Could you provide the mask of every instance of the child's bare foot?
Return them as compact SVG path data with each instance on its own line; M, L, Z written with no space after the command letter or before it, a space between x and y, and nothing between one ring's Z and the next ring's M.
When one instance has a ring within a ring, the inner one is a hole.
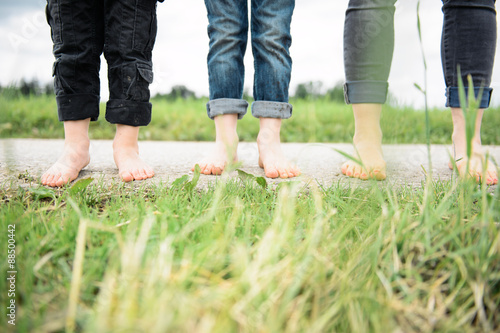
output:
M142 180L153 177L154 173L153 169L146 164L139 156L138 139L139 127L117 124L117 129L113 144L113 154L115 162L119 170L119 175L124 182L129 182L135 180Z
M475 127L475 134L472 140L472 152L470 160L467 159L467 144L466 137L465 122L462 109L457 108L451 108L454 130L452 135L453 147L453 156L460 176L464 177L469 176L475 179L479 183L484 181L489 185L494 185L498 183L498 176L496 168L491 162L487 161L484 153L482 149L480 134L482 118L484 110L478 110ZM450 161L449 166L453 170L453 165ZM487 163L484 171L484 163ZM467 173L467 165L468 167L468 176ZM485 170L486 174L482 174Z
M371 179L382 180L386 178L386 164L382 152L382 132L380 126L381 104L353 104L353 109L355 120L355 133L353 139L354 146L357 151L356 157L364 164L361 165L351 160L344 163L341 168L342 173L347 176L364 180Z
M228 164L237 162L237 147L239 139L236 131L237 129L238 114L223 114L225 115L216 116L214 119L216 130L216 138L215 147L208 157L205 158L197 164L199 164L201 173L207 175L221 175ZM191 170L194 171L194 165Z
M283 154L280 143L280 135L281 119L267 118L260 118L260 129L257 140L259 152L259 166L264 169L266 177L273 178L290 178L298 176L302 173L299 168L289 162Z
M65 137L65 143L63 152L59 159L44 173L41 179L41 184L55 187L60 187L77 178L80 172L90 161L89 149L90 143L88 136L88 130L90 119L84 119L86 120L72 121L64 121Z

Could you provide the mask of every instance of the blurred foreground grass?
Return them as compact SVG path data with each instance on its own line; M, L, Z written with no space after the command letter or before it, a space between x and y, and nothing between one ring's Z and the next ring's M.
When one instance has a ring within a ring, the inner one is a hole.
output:
M305 187L298 182L263 187L255 182L234 179L200 190L181 182L131 189L127 185L98 183L58 190L36 187L0 189L0 220L5 222L0 242L7 245L7 224L15 226L17 280L16 284L17 332L65 332L90 332L380 332L498 332L500 328L500 215L499 186L493 193L470 182L436 182L427 188L392 187L380 188L374 183L366 188L352 188L341 183L327 188ZM7 291L7 279L1 279L0 290ZM7 260L2 260L0 268L8 272ZM6 327L7 316L1 316L0 327Z
M323 99L316 100L292 100L293 107L293 116L282 125L282 142L351 142L354 129L354 122L350 106ZM212 141L215 137L213 122L206 115L206 99L168 101L164 99L152 99L153 113L151 125L141 129L140 140L189 141ZM55 98L51 96L16 98L6 98L0 94L0 138L63 138L63 126L58 122ZM409 107L385 106L382 118L382 127L384 135L384 143L425 143L425 116L423 110L416 110ZM429 114L431 129L431 144L445 144L451 142L452 125L450 111L443 109L431 109ZM489 109L484 116L482 134L483 145L500 145L500 109ZM238 131L241 141L255 141L259 129L258 120L252 117L250 107L246 117L238 123ZM102 103L100 120L91 124L90 135L92 139L113 139L115 128L104 120L105 107Z

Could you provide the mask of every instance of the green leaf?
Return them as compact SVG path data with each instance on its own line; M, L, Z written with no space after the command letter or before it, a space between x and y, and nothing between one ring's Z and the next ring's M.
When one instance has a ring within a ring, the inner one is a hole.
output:
M188 181L189 177L188 175L184 175L174 180L171 185L173 187L181 187Z
M263 177L256 177L255 179L258 184L264 189L268 188L267 187L267 182L265 178Z
M243 181L255 181L260 186L264 189L268 188L267 187L267 182L265 178L263 177L257 177L240 169L237 169L238 174L239 178Z
M252 180L256 177L255 176L240 169L237 169L238 175L240 179L245 181L246 180Z
M54 190L44 187L39 187L33 188L29 187L28 190L31 194L34 199L37 200L43 199L46 198L55 198L55 194Z
M69 193L72 195L83 192L93 180L94 179L90 177L88 178L87 178L79 180L73 184L69 190Z
M198 183L201 172L200 166L197 163L195 166L194 174L192 180L186 183L185 188L189 190L190 191L194 189Z
M420 92L425 93L425 92L421 87L419 84L415 83L414 84L414 85Z

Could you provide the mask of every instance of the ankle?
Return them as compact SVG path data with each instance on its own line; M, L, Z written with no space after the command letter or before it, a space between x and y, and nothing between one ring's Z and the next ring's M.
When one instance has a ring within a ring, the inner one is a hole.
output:
M381 129L380 126L372 126L374 127L367 128L363 128L361 129L357 128L353 137L353 140L354 144L365 143L380 145L382 144L382 142L383 134Z
M138 143L137 141L129 140L116 140L116 138L113 142L113 150L116 151L126 149L131 149L138 152L139 148Z
M270 129L265 128L261 128L257 137L257 143L258 145L269 144L280 144L280 131L276 132Z
M73 136L69 137L66 137L64 143L65 150L66 149L70 149L75 152L78 153L84 153L89 151L90 147L90 140L88 136L78 137L80 138Z

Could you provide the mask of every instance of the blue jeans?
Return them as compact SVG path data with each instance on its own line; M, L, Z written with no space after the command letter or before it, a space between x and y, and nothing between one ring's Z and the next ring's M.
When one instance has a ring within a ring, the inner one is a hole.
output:
M490 86L496 47L496 21L495 0L443 0L443 11L444 15L441 50L443 70L446 86L446 107L460 107L458 95L458 74L457 67L460 66L463 83L467 86L467 75L472 75L474 87L477 96L480 89L484 88L480 104L480 108L488 108L492 91ZM346 15L344 35L344 58L346 79L345 90L346 103L374 103L381 104L385 102L388 89L387 81L390 70L394 46L394 22L395 0L350 0Z
M277 118L286 119L291 117L292 107L288 102L288 94L292 62L289 51L291 43L290 24L296 0L251 0L251 41L255 71L253 92L255 101L252 105L252 113L253 117ZM207 104L207 114L212 120L216 115L231 114L237 114L240 120L247 111L248 103L242 99L245 70L243 60L247 46L249 22L248 17L248 0L205 0L209 20L208 33L210 40L207 62L209 79L210 100Z

